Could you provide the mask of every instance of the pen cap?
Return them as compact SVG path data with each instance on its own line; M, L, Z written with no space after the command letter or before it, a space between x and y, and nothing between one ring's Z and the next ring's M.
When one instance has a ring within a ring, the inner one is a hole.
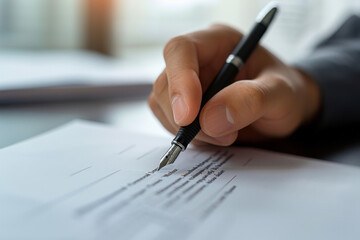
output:
M234 49L233 54L241 58L244 63L256 47L258 43L264 34L276 15L278 11L278 4L275 2L271 2L264 7L258 15L256 19L256 23L251 30L248 35L246 35Z
M279 5L277 2L273 1L268 4L261 10L256 19L256 22L264 24L265 26L269 26L273 19L276 15L278 11L279 7Z

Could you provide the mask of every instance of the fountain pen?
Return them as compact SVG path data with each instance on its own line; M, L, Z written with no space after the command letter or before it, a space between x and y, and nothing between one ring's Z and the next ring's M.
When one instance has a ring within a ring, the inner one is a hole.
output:
M243 37L229 56L216 77L203 95L201 104L200 111L207 102L217 93L224 88L232 83L239 70L244 64L256 47L277 13L278 9L277 4L271 1L258 15L255 24L250 33ZM161 159L158 169L159 170L165 166L174 163L181 151L185 150L187 146L198 133L201 129L199 119L199 113L195 120L190 125L181 127L173 140L169 149Z

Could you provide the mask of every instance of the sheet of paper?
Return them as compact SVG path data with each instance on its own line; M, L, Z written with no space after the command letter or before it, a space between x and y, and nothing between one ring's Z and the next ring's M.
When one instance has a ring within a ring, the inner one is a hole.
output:
M158 165L159 159L169 146L170 139L116 131L109 127L93 123L77 121L37 137L4 149L0 151L0 239L176 239L360 239L360 169L287 155L246 148L191 147L180 155L178 161L158 172L154 171Z

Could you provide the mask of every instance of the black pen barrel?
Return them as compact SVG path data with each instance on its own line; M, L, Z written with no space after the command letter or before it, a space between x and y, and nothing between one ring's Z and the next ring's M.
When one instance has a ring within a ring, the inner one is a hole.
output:
M261 38L264 34L266 32L267 26L261 23L256 23L248 35L245 36L235 48L233 52L233 55L237 56L244 62L246 62L249 57L258 44Z

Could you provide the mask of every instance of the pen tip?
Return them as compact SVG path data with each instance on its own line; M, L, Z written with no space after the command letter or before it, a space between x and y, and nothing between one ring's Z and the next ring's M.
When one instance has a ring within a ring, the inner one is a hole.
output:
M160 162L159 166L157 170L158 171L162 168L166 166L167 164L167 160L164 158L162 158Z
M159 170L165 166L170 164L174 163L176 159L180 153L182 149L178 145L174 144L172 144L172 145L164 155L161 159L160 162L158 169Z

